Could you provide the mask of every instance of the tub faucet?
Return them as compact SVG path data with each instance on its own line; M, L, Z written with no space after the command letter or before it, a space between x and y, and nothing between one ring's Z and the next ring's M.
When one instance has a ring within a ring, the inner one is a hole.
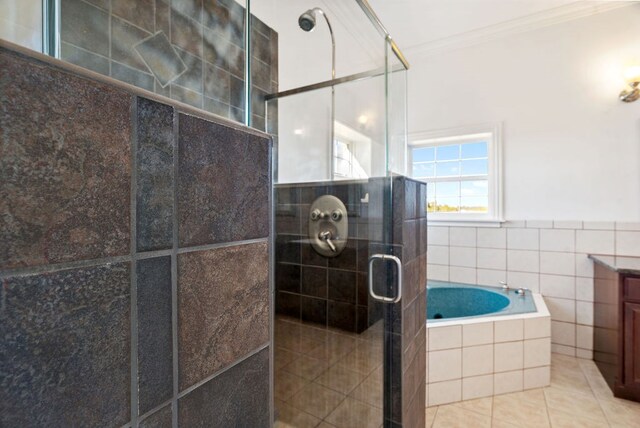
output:
M523 296L525 296L527 291L531 291L527 288L524 288L520 287L514 292L517 294Z
M503 281L499 281L500 282L498 283L502 285L502 289L506 291L508 291L510 288L507 283Z

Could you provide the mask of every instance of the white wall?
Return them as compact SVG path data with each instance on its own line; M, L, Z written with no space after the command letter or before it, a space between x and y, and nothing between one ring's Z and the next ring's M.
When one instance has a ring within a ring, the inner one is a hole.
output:
M4 39L37 51L42 51L42 4L41 0L0 0L0 39Z
M612 11L424 58L409 58L412 65L409 76L409 133L484 123L502 122L504 127L504 213L506 219L565 220L640 221L640 102L625 104L616 99L623 87L622 70L625 65L640 60L640 3Z

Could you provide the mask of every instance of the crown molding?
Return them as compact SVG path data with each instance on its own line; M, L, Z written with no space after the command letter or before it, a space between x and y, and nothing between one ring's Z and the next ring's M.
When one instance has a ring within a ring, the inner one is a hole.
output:
M410 57L423 57L437 54L456 49L464 48L492 41L498 39L562 23L573 20L590 16L639 3L638 1L587 1L583 0L511 20L428 42L405 48L406 55Z

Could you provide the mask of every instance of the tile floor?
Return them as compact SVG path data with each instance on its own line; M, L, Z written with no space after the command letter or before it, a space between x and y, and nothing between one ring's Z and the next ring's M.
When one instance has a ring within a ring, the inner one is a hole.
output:
M297 428L316 427L327 428L380 427L382 422L382 323L377 323L363 333L358 334L317 327L311 324L304 324L288 318L278 317L275 322L275 386L276 428Z
M625 428L640 427L640 403L615 398L597 369L593 361L574 358L558 354L552 354L551 373L551 383L549 387L444 405L426 408L427 427L465 428L476 427L553 427L598 428L602 427Z
M380 427L382 419L382 327L380 323L359 335L300 323L292 319L279 317L275 320L275 398L277 417L276 428L336 427L341 428ZM486 427L602 427L625 428L640 427L640 403L614 398L593 362L557 354L552 354L551 387L426 408L427 427L465 428Z

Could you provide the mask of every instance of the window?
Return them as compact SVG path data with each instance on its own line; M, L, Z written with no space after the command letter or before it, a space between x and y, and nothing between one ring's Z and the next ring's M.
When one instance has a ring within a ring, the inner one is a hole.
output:
M484 127L484 132L447 131L425 134L411 138L409 149L409 164L412 177L427 182L427 208L429 220L462 221L499 221L501 217L499 127Z
M351 149L351 143L347 141L339 139L336 139L334 149L334 178L348 178L353 176L353 157Z

